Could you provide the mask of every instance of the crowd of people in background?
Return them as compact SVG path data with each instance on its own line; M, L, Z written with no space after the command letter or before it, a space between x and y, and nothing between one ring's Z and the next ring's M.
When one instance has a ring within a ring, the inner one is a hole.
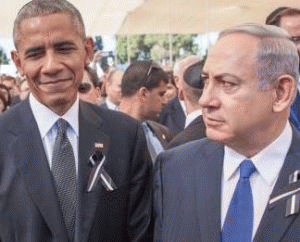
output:
M283 7L277 9L266 18L266 25L253 23L239 25L222 31L215 46L209 51L206 61L193 55L177 61L173 70L166 70L151 60L135 60L123 71L113 66L103 65L101 50L95 53L93 39L85 36L84 25L79 11L67 0L34 0L22 7L15 21L14 38L16 49L12 55L18 71L24 75L17 77L2 75L0 79L0 202L0 241L56 241L221 241L225 242L256 241L299 241L300 217L299 176L300 172L299 157L300 133L299 57L300 49L300 9ZM295 194L298 203L287 201L287 206L278 205L277 201L292 199Z

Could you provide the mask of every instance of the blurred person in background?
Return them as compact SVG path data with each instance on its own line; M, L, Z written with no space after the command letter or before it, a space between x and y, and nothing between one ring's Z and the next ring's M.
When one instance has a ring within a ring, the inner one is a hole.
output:
M11 104L9 105L14 105L19 102L20 102L19 94L20 92L18 83L16 78L11 76L6 75L2 75L1 79L1 83L7 87L9 91L11 99Z
M0 114L4 112L5 110L6 112L7 107L8 107L6 99L5 94L0 91Z
M102 103L101 106L112 110L118 110L121 100L121 83L123 75L122 71L115 68L110 68L109 72L105 78L104 84L105 88L104 87L105 93L105 102Z
M168 75L168 79L167 90L165 94L166 100L168 104L171 100L173 100L177 95L177 89L175 83L174 74L173 76L173 72L172 70L170 71L166 71L167 75Z
M174 67L174 71L173 73L175 81L176 86L178 91L178 96L171 100L162 111L160 119L160 123L167 126L170 130L174 136L183 130L185 126L186 116L187 115L186 111L186 107L184 102L183 87L184 80L183 79L183 75L186 69L191 65L201 60L198 56L190 56L177 62Z
M205 125L203 121L201 107L199 103L199 100L202 94L203 90L204 84L201 77L202 69L205 61L201 61L189 66L184 73L183 78L184 81L181 86L182 88L181 92L184 98L183 98L186 108L187 115L184 130L175 136L169 143L168 148L172 148L179 145L186 143L193 140L200 139L205 137Z
M97 75L96 71L91 68L87 66L85 69L82 82L81 81L80 85L78 89L79 93L79 98L84 101L95 104L99 105L101 102L101 95L100 91L101 87L101 84Z
M142 121L143 126L147 141L148 149L154 164L156 156L166 148L168 143L172 137L167 127L156 122L158 119L162 109L166 102L165 94L167 89L168 77L162 68L151 61L136 61L127 68L123 76L121 86L122 98L119 110L138 120Z
M7 106L10 106L11 104L11 97L9 91L9 90L5 85L0 83L0 90L4 95L5 99L7 103Z
M19 96L20 100L25 100L28 95L30 91L27 80L25 79L27 78L23 78L23 80L22 78L19 85L20 91Z
M269 15L266 19L266 24L269 25L274 25L282 28L291 36L291 40L296 44L298 50L299 58L300 56L300 8L280 7L276 9L271 13ZM299 83L296 97L294 102L291 108L290 119L293 125L299 129L300 131L300 102ZM299 69L300 71L300 67L299 65Z

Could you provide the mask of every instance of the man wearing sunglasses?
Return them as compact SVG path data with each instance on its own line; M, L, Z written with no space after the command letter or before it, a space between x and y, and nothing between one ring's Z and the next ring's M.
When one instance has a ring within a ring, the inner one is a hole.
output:
M163 69L151 61L138 61L131 64L124 73L121 84L122 99L120 105L120 111L126 113L134 118L143 122L143 126L147 141L149 152L154 163L157 155L166 148L167 144L172 138L167 127L156 122L159 118L162 109L167 101L165 95L167 89L168 77Z
M87 102L99 105L101 101L101 93L100 88L101 90L101 84L97 75L97 72L91 68L87 66L84 72L83 79L79 86L78 90L80 99Z
M270 25L274 25L282 28L291 36L291 40L296 44L298 51L299 57L300 55L300 9L296 8L284 7L279 7L271 13L269 15L266 20L266 24ZM300 129L300 98L299 87L298 85L298 90L296 98L291 108L291 110L290 119L294 126ZM300 67L299 65L299 69L300 71Z

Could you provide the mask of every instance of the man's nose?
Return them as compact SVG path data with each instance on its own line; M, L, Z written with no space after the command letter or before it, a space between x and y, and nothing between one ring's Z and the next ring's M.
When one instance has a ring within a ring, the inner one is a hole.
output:
M52 52L54 51L48 51L50 52L46 53L44 63L42 69L43 73L49 75L54 75L58 73L62 68L62 64L60 62L58 57Z
M219 97L218 99L219 94L217 86L212 82L207 82L204 87L203 92L198 102L199 102L200 105L202 109L216 107L219 105Z

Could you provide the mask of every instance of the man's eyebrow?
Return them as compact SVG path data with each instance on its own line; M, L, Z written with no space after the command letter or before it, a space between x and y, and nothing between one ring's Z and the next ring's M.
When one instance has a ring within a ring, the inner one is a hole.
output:
M29 54L30 53L34 53L39 52L43 49L45 48L41 46L36 46L38 47L33 47L28 49L25 51L25 55Z
M53 44L55 45L52 46L56 47L65 46L63 45L75 46L75 43L72 41L67 41L69 40L65 41L61 41Z

